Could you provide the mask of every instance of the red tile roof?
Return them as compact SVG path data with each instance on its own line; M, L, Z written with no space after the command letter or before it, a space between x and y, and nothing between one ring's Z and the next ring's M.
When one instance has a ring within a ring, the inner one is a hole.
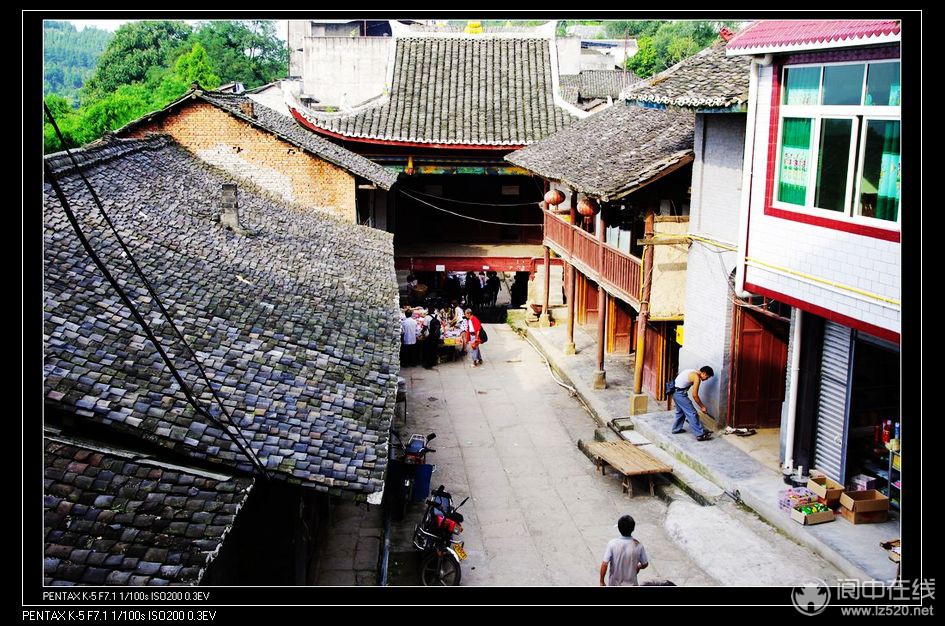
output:
M772 52L823 47L835 47L845 45L858 45L899 40L900 24L898 20L763 20L753 24L737 34L727 45L726 49L731 54L750 51L755 52Z

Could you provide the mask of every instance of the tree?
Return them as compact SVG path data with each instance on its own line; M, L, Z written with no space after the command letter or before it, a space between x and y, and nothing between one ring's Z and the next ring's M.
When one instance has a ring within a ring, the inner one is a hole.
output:
M78 32L70 22L44 21L43 30L44 95L56 94L69 99L74 107L78 107L78 91L86 80L94 71L97 60L106 48L112 36L106 31L90 27Z
M220 85L220 78L213 71L206 51L201 44L198 42L193 44L191 51L179 57L175 65L175 73L180 80L187 84L197 83L207 89L214 89Z
M104 53L100 57L96 70L83 89L83 102L92 102L116 91L120 86L144 81L150 69L154 67L169 67L174 52L180 51L181 46L192 32L187 23L176 21L145 21L128 23L119 27Z
M638 52L627 60L626 67L642 77L648 77L660 72L689 57L706 47L718 41L718 31L724 24L734 31L739 22L698 21L685 20L681 21L652 21L626 22L626 28L642 33L651 33L637 37Z
M199 24L192 40L200 43L205 49L213 70L222 82L242 82L248 89L259 86L286 76L288 71L288 52L285 44L275 35L275 25L272 21L252 20L243 21L216 21Z

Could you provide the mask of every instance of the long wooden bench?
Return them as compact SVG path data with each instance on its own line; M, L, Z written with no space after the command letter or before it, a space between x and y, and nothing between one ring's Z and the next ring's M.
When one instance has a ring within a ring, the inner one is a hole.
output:
M622 485L624 492L633 498L633 491L631 479L634 476L646 476L649 480L649 486L650 496L654 495L653 475L673 472L673 468L660 461L630 442L625 440L603 442L590 442L586 444L587 451L595 458L598 472L602 475L606 475L606 468L609 466L624 476Z

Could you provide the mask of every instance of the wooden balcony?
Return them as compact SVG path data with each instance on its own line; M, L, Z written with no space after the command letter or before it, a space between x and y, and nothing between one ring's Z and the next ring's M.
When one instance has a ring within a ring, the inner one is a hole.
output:
M602 243L594 236L570 224L548 211L544 211L544 244L552 249L567 262L572 264L594 281L602 285L609 292L639 309L641 296L641 274L642 260ZM601 260L601 248L603 248L603 255Z

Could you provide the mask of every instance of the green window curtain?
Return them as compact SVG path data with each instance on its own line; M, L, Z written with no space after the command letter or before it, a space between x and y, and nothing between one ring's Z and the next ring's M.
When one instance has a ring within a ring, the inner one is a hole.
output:
M785 91L783 103L787 105L817 105L819 101L820 77L821 67L804 67L786 68L785 73Z
M784 118L783 123L782 145L780 159L778 199L783 202L799 205L805 205L809 170L812 120L808 118Z
M900 156L900 125L898 121L880 122L885 125L883 136L883 144L876 211L876 218L893 221L898 220L898 213L901 179Z

